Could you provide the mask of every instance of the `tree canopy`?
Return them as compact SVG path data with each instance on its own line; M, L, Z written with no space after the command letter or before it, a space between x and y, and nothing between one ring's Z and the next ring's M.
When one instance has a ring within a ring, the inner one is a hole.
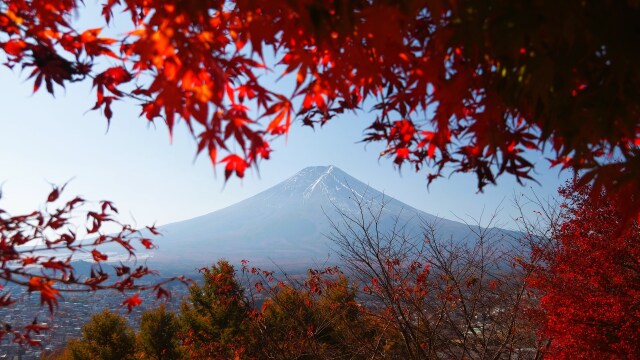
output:
M526 157L527 150L547 153L551 164L582 171L585 182L592 181L611 190L638 193L638 166L639 54L635 47L640 37L639 4L635 1L588 3L577 1L516 2L500 0L478 3L466 1L429 1L245 0L229 1L101 0L104 23L111 24L115 13L128 13L134 29L112 39L101 35L101 28L79 30L72 18L83 4L73 0L3 0L0 4L0 46L6 66L28 70L36 92L43 86L53 94L55 84L62 86L79 81L92 81L97 99L93 107L111 120L113 102L127 100L139 104L143 119L164 122L171 132L179 121L185 122L197 140L199 152L206 152L214 164L224 163L226 179L234 174L243 177L246 168L270 157L270 141L286 133L296 118L305 125L321 125L347 111L372 110L377 118L365 132L364 142L382 142L388 146L380 155L391 157L397 165L410 164L417 170L426 169L428 182L448 172L476 172L479 190L505 172L520 180L531 178L533 165ZM292 93L276 90L263 75L272 71L296 82ZM640 206L635 197L621 198L629 215L636 215Z
M563 200L556 232L549 243L538 248L535 254L542 260L531 282L531 286L542 293L539 309L542 336L551 339L548 353L551 358L568 359L603 359L636 358L640 356L640 314L638 310L640 306L640 229L635 221L617 240L613 241L623 219L614 199L610 199L601 194L593 197L587 188L577 188L576 184L568 184L559 191Z
M180 324L178 316L171 311L167 311L163 303L158 308L146 311L141 315L140 326L140 331L137 337L137 346L144 357L153 360L167 360L178 359L181 355L178 334L180 330Z
M85 324L82 328L82 338L72 341L68 344L60 358L72 360L115 360L134 359L135 347L135 335L133 330L122 316L105 310L92 316L90 321Z
M256 340L250 338L249 305L244 296L244 291L237 280L234 267L227 260L220 260L210 268L202 268L204 285L193 284L189 289L190 303L184 302L181 306L181 315L183 344L187 355L193 358L203 358L216 359L237 358L248 351L251 342Z

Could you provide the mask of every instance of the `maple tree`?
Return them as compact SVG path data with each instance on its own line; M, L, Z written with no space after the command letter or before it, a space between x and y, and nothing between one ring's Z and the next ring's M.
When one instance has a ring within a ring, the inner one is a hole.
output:
M144 119L164 122L170 131L182 120L197 139L199 152L206 152L214 164L224 163L226 179L233 174L242 177L247 168L270 156L270 141L287 133L294 118L306 125L322 124L345 112L370 107L376 117L363 138L388 145L381 155L391 157L397 165L411 164L418 170L428 166L428 182L448 172L476 172L479 190L505 172L521 180L531 178L532 165L525 152L549 150L551 164L583 171L584 181L605 187L610 191L639 192L638 124L640 76L637 68L640 6L634 1L592 3L543 1L532 3L497 0L480 4L466 1L432 2L421 0L387 1L251 0L192 2L157 0L101 0L101 16L110 25L116 12L131 19L132 27L116 38L103 37L101 28L79 29L72 18L83 4L74 0L3 0L0 4L0 43L5 65L28 70L36 92L43 86L52 94L56 86L86 80L93 83L97 100L92 109L101 110L109 121L113 115L112 103L125 99L139 104ZM292 94L274 90L271 82L263 76L272 70L295 83ZM633 197L620 197L629 218L638 213L640 203Z
M625 220L616 200L601 192L596 196L587 188L578 186L575 182L570 182L559 190L563 201L554 219L554 229L532 254L540 260L530 284L541 293L538 318L542 325L541 335L549 339L548 358L569 359L605 359L636 358L640 356L638 345L640 341L640 292L640 228L636 221L619 236L619 225Z
M103 290L114 290L124 294L134 292L135 294L125 299L121 304L130 310L141 303L138 292L148 290L156 292L158 298L168 297L169 293L163 286L177 278L166 279L155 283L145 280L157 273L144 265L134 266L132 262L104 265L109 259L102 249L110 244L114 245L126 252L131 260L135 259L135 247L153 248L153 244L143 231L118 221L116 208L110 201L102 201L93 209L81 196L65 201L61 199L63 188L55 187L48 196L44 208L27 214L11 215L0 208L0 279L6 285L0 287L0 308L9 306L16 301L12 296L11 286L25 287L29 293L38 293L42 305L46 305L52 314L57 307L59 298L65 293L84 292ZM17 343L35 345L40 344L31 336L48 329L47 325L34 319L33 323L20 327L16 324L6 324L0 331L0 338L10 334ZM94 260L89 274L83 274L74 269L72 261L77 260L80 253ZM109 225L116 226L116 231L105 235L105 227ZM153 226L143 230L158 233ZM76 221L84 218L84 227ZM84 240L82 234L93 238Z

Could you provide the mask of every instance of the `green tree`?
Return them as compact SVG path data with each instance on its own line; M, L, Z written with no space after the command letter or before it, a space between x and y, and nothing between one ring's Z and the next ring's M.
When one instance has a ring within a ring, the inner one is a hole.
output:
M145 359L162 360L179 359L181 356L180 344L178 336L180 328L180 324L178 316L174 313L166 310L163 303L158 308L144 312L141 318L140 331L137 338L139 351Z
M184 302L181 307L182 337L187 357L198 359L203 358L224 359L247 356L250 351L249 344L252 340L249 334L251 322L249 315L250 308L244 296L244 291L237 281L234 267L225 260L220 260L209 269L202 269L204 284L200 286L196 284L190 288L190 303Z
M82 331L82 338L70 341L65 350L59 359L70 360L118 360L133 359L135 352L135 334L133 330L127 322L125 318L106 309L92 316L90 321L83 326Z

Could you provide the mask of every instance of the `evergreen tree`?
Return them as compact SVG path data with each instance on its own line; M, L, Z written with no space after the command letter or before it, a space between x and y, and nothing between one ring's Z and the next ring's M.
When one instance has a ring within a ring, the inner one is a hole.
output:
M180 359L181 355L178 333L180 329L180 324L178 316L172 312L166 310L162 303L158 308L144 312L141 318L140 331L138 335L138 344L139 352L143 355L145 359L162 360Z
M181 307L182 337L187 357L198 359L204 358L219 359L224 359L249 356L250 348L249 344L251 337L249 333L250 327L249 306L244 296L244 291L238 283L234 267L225 260L220 260L209 269L202 269L204 281L203 286L193 285L190 289L190 303L183 303Z
M82 331L82 338L70 341L65 350L59 359L70 360L120 360L133 359L135 351L135 335L133 330L123 317L106 309L92 316L90 321L83 326Z

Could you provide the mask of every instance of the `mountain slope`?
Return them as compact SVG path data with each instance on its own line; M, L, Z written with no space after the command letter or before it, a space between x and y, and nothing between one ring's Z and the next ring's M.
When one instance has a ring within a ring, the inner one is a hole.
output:
M149 263L177 268L193 268L210 264L219 258L224 257L232 261L247 259L259 264L273 262L279 265L306 265L325 261L331 252L332 245L323 234L330 232L328 216L335 221L340 221L336 209L352 214L358 211L354 197L360 198L377 208L384 197L385 204L383 228L390 226L392 216L398 215L401 223L409 223L409 232L420 234L418 217L428 222L437 221L440 235L462 241L469 237L469 228L464 224L439 218L413 208L370 187L334 166L307 167L290 178L267 190L229 207L195 218L160 227L163 235L155 240L158 245ZM333 254L328 261L336 262L338 257Z

